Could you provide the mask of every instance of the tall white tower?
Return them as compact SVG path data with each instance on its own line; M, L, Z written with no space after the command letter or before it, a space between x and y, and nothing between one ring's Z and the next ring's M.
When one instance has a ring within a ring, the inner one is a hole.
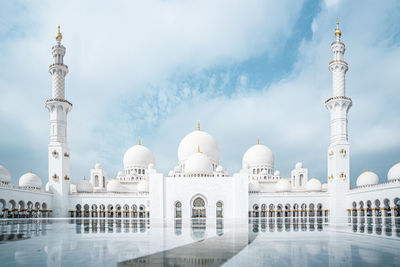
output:
M345 51L345 45L341 41L341 32L339 28L339 21L337 21L337 26L335 31L336 41L331 44L331 49L333 53L333 60L329 64L329 69L332 74L332 90L333 96L324 103L330 114L330 144L328 150L328 190L331 194L330 207L331 222L335 224L344 221L346 217L345 196L346 191L349 190L350 182L350 168L349 164L350 148L350 144L348 140L348 124L347 115L349 110L352 105L352 100L345 96L345 75L348 69L348 64L343 60Z
M48 67L52 78L52 98L46 101L46 107L50 114L50 140L48 149L49 184L54 196L53 209L54 216L61 217L66 217L68 212L68 197L70 189L70 152L67 143L67 116L72 108L72 104L65 99L65 77L68 72L68 67L63 64L63 59L66 49L61 43L62 37L60 30L60 26L58 26L58 32L56 38L57 43L52 48L52 54L55 62Z

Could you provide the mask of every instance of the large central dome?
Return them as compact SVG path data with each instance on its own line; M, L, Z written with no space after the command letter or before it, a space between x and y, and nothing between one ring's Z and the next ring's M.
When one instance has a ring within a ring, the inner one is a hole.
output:
M201 148L201 152L207 155L214 163L218 164L220 157L220 151L217 143L213 137L209 133L199 130L194 131L184 137L180 143L178 149L178 159L180 163L188 159L192 154L196 153L199 147Z
M149 164L153 164L155 167L155 161L154 157L152 153L148 148L144 146L139 143L138 145L135 145L128 149L124 155L123 163L125 169L128 169L132 167L138 167L147 168Z

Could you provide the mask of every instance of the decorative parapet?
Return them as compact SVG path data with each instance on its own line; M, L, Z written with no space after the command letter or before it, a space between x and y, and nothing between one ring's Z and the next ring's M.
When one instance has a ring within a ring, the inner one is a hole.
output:
M351 102L352 101L351 98L343 96L335 96L337 97L332 97L325 101L325 105L326 104L331 101L334 100L346 100Z
M9 189L20 190L27 191L31 191L41 193L50 193L46 191L41 189L32 188L22 187L14 185L6 184L0 184L0 188Z
M52 99L50 99L46 100L46 104L53 101L57 101L66 103L72 106L73 106L72 103L71 103L68 101L64 99L54 98Z
M400 189L400 180L396 180L394 181L390 181L385 183L373 185L368 185L360 186L356 188L351 189L347 192L353 193L354 192L358 192L367 191L373 189L377 189L386 188L392 185L398 185Z

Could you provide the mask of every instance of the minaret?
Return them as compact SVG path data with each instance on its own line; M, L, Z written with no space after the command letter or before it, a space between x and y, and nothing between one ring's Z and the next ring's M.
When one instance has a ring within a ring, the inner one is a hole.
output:
M333 60L329 64L329 69L332 74L332 97L325 101L325 105L330 113L330 144L328 150L328 190L331 194L330 208L330 212L332 223L338 223L342 221L346 218L345 195L350 186L350 168L349 164L350 148L350 144L348 140L348 124L347 115L349 110L352 105L352 100L345 96L345 75L348 69L348 64L344 61L345 45L341 41L341 31L339 28L339 21L337 21L337 26L334 33L336 37L336 41L331 44L331 49L333 53Z
M61 43L62 37L60 30L60 26L58 26L58 32L56 38L56 45L52 47L52 55L54 59L54 63L49 66L49 71L52 78L52 98L46 101L46 107L50 114L50 141L48 147L48 157L49 179L50 187L54 195L53 204L53 215L59 217L66 217L68 212L68 197L70 189L70 152L67 143L67 116L72 108L72 104L65 99L65 77L68 72L68 67L63 64L63 59L66 49Z

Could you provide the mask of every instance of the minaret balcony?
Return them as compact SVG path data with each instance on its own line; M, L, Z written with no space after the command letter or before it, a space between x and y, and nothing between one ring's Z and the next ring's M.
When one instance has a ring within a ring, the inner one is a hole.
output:
M343 96L335 96L337 97L332 97L325 101L325 104L329 103L330 101L337 100L342 100L349 101L350 103L352 102L351 98Z

